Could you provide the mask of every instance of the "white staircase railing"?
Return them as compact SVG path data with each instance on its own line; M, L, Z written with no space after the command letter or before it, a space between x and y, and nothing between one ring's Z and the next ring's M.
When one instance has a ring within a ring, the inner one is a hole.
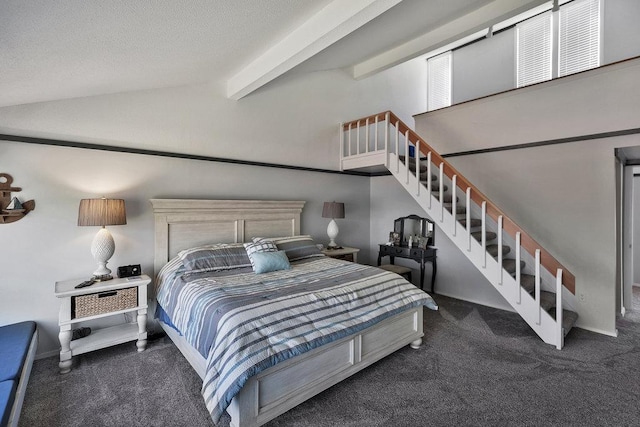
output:
M542 339L560 349L564 344L563 317L563 288L575 294L575 277L523 230L510 219L412 130L389 111L340 125L341 153L341 169L354 169L384 165L441 228L454 243ZM543 275L556 281L551 287L556 293L555 319L541 306L541 291ZM503 240L508 238L515 242L515 271L512 276L503 269ZM523 290L522 282L523 274L521 263L526 254L533 262L534 288L532 294ZM496 229L497 239L497 257L488 256L487 247L489 227ZM475 239L472 230L472 212L481 213L480 237ZM445 185L450 185L451 202L446 202ZM421 180L421 168L424 164L426 171L426 180ZM433 185L432 172L436 170L437 189ZM457 193L464 195L464 205L459 204ZM464 218L464 224L458 222ZM460 214L459 207L464 207Z

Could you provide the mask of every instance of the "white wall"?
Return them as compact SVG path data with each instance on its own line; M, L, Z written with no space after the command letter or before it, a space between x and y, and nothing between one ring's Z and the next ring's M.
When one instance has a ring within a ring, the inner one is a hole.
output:
M19 222L0 226L0 324L35 319L41 327L39 356L57 352L57 321L59 302L53 295L54 281L90 276L95 266L89 250L91 241L97 230L92 227L76 227L79 199L103 196L125 198L127 205L128 225L110 228L118 247L109 265L114 271L117 266L141 262L144 272L152 272L153 220L149 198L211 198L307 200L302 219L302 232L311 234L320 242L326 243L326 219L321 218L322 202L334 200L346 202L346 219L339 220L341 244L362 248L358 259L365 264L370 260L369 178L171 158L72 148L33 145L0 140L0 171L13 175L15 185L24 188L18 195L22 200L35 199L36 209ZM340 122L391 109L406 121L412 123L412 114L424 110L424 61L412 61L361 81L355 81L339 70L282 78L239 102L228 100L212 87L189 86L84 98L4 108L0 109L0 133L44 137L92 143L250 160L337 170L339 165L338 126Z
M578 326L610 334L615 334L615 299L617 287L616 240L616 182L614 149L618 147L640 145L640 134L621 137L591 140L519 150L513 150L449 158L452 164L548 250L576 276L576 292L579 315ZM640 60L635 60L514 91L417 116L416 123L418 132L442 154L620 130L640 127L640 87L636 84L640 70Z
M516 63L515 28L510 28L499 33L490 38L486 38L453 51L452 70L452 103L454 104L516 88ZM605 65L640 55L640 27L637 23L640 12L640 3L636 0L603 0L602 6L601 47L601 64Z
M435 286L435 292L434 296L437 303L437 294L443 295L474 302L507 310L513 310L510 306L484 277L478 273L477 269L449 239L437 225L436 220L435 243L438 265ZM389 232L393 231L393 225L396 218L413 214L429 218L426 213L393 176L371 178L370 197L370 243L371 261L375 264L379 245L388 241ZM420 280L419 264L411 260L396 258L394 263L412 268L412 282L419 286ZM427 264L425 272L424 290L429 291L432 265ZM382 263L388 263L389 259L385 258Z
M515 29L509 29L488 39L483 39L470 45L457 49L453 52L452 67L452 103L455 104L512 89L516 86L515 73Z
M369 253L369 178L243 166L197 161L69 148L36 146L17 143L0 142L1 169L12 174L15 184L22 187L21 199L35 199L36 209L20 221L2 226L0 233L2 244L0 250L1 324L30 319L37 321L41 329L39 354L57 349L57 318L59 303L53 295L54 281L89 277L96 267L89 249L98 227L77 227L77 212L80 199L104 195L126 199L127 225L110 227L116 243L116 253L108 265L115 273L117 266L141 263L144 271L153 276L153 216L149 198L193 198L307 200L302 217L302 232L310 234L319 242L327 244L326 227L327 221L321 217L323 201L340 200L346 203L346 218L340 221L340 240L363 249L360 256L366 263Z

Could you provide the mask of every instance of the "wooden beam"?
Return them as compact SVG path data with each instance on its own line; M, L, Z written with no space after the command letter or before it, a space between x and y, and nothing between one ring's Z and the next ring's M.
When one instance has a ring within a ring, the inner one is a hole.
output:
M242 98L278 77L359 28L402 1L403 0L334 0L319 12L233 76L227 82L227 97L236 100Z
M488 28L493 25L547 2L545 0L494 0L488 4L428 32L414 39L353 66L351 75L356 79L364 78L404 62L440 48L448 44Z

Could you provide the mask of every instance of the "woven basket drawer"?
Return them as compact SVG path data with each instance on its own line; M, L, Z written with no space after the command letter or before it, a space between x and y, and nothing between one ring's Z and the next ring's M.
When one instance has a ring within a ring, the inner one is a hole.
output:
M121 289L72 297L72 318L79 318L86 317L138 307L138 296L137 287Z

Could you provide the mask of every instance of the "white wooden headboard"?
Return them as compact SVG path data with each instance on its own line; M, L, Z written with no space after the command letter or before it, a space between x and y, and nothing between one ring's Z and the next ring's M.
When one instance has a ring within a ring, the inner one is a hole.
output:
M164 199L151 199L155 220L155 237L154 266L155 276L166 263L184 249L208 243L234 243L245 242L256 236L266 237L287 236L300 234L300 215L305 202L301 201L228 200Z

